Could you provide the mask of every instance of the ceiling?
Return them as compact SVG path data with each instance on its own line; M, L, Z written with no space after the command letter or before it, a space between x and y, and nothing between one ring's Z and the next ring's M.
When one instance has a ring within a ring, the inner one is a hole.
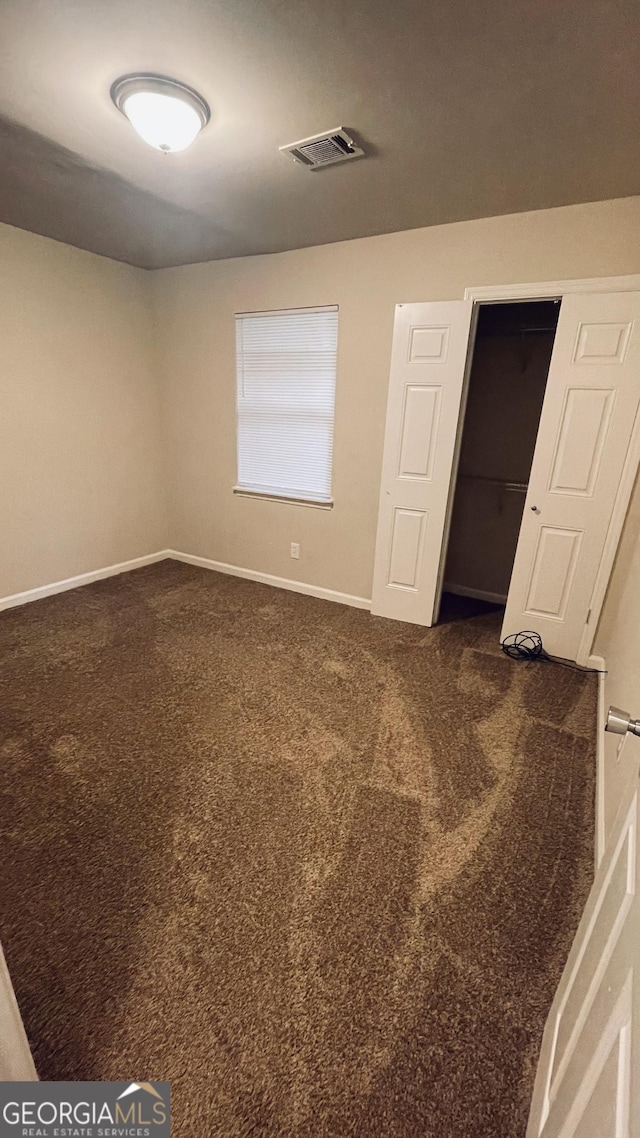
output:
M639 101L640 65L640 5L627 0L334 0L1 0L0 17L0 220L147 268L293 248L460 220L640 193ZM147 147L109 100L113 79L135 70L168 74L196 88L210 103L213 119L190 150L166 156ZM278 153L279 146L342 124L368 152L366 158L311 172Z

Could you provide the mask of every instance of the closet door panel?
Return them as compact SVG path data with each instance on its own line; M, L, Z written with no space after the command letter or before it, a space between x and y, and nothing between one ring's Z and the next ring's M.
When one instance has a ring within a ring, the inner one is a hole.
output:
M396 306L373 583L372 613L427 626L433 622L437 599L442 550L453 469L473 302L458 301Z
M534 558L531 580L525 611L529 615L548 617L563 619L566 609L578 558L582 532L546 526L542 526L539 532L537 549Z
M394 511L389 570L387 581L388 585L411 589L415 589L418 581L426 518L425 512L396 508Z
M400 461L398 475L402 478L431 480L433 476L434 454L438 424L441 386L419 385L407 385L405 389L405 399L401 433Z
M550 486L552 492L592 496L599 471L600 464L609 429L615 396L615 389L594 389L573 387L567 389L566 398Z
M622 292L610 294L577 294L564 296L561 307L502 632L503 637L528 628L538 632L549 652L575 661L590 610L592 594L640 400L640 293Z

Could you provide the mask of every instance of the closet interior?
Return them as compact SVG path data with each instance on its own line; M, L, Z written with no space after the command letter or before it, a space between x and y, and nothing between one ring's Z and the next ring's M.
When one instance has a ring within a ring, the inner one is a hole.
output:
M561 301L547 300L480 304L470 373L443 584L446 592L501 604L506 602L531 469Z

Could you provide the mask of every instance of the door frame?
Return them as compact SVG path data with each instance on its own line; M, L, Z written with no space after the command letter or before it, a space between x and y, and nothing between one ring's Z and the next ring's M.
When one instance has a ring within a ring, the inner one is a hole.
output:
M640 411L635 419L612 514L592 594L591 601L577 656L577 664L589 665L594 641L622 532L627 511L640 462ZM463 299L474 301L474 314L482 303L561 298L566 294L635 291L640 291L640 274L631 274L622 276L561 280L519 284L470 286L465 289ZM459 423L459 436L461 439L469 377L468 366ZM454 465L449 504L449 514L444 535L448 539L455 473ZM446 551L446 543L443 547L441 563L443 568ZM472 318L472 334L477 322Z

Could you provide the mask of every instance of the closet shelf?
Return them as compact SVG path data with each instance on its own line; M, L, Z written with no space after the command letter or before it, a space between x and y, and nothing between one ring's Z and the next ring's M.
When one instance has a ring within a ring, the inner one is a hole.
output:
M503 479L497 479L475 475L468 475L460 474L458 478L462 481L480 482L490 486L500 487L510 492L526 493L528 488L528 483Z

